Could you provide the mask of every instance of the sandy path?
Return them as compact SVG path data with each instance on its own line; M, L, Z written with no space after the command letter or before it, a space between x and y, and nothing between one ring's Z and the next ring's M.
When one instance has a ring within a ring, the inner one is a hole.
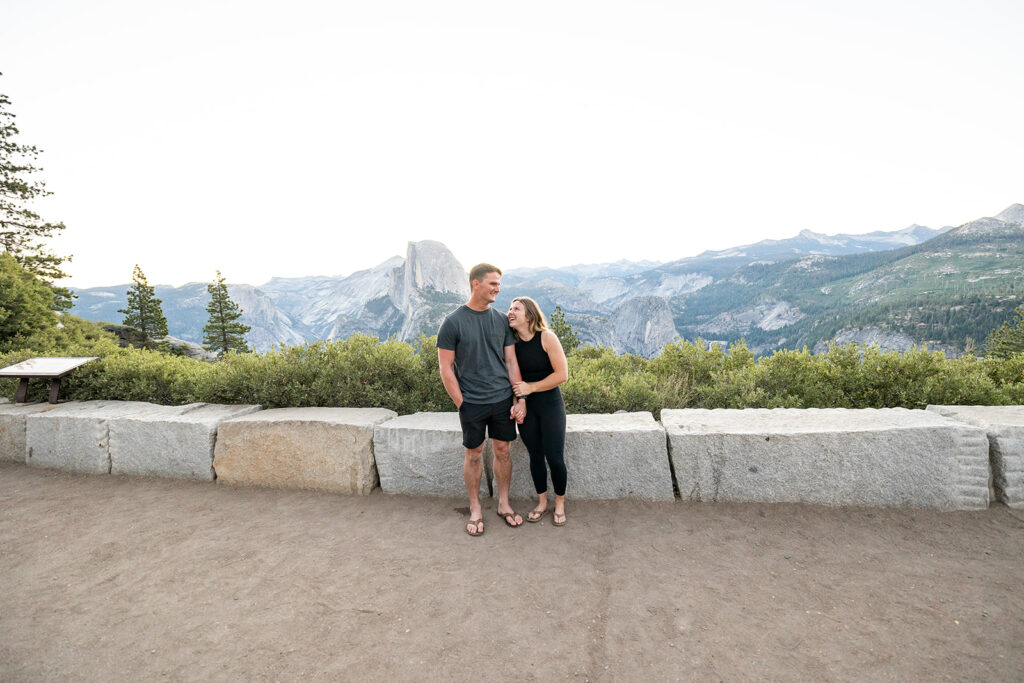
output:
M1000 506L974 513L828 508L795 505L651 504L620 502L570 504L570 524L560 530L545 522L515 530L506 528L486 503L487 534L475 540L462 533L463 501L373 495L362 499L305 492L229 488L223 485L103 476L80 476L0 463L0 680L254 679L339 678L530 680L541 678L611 680L644 676L653 679L1020 679L1024 665L1024 514Z

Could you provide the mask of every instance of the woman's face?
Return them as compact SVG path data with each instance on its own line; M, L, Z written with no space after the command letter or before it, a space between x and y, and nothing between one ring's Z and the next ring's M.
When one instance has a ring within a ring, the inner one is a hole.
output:
M522 324L528 323L526 312L523 304L519 301L513 301L509 309L507 316L511 327L516 327Z

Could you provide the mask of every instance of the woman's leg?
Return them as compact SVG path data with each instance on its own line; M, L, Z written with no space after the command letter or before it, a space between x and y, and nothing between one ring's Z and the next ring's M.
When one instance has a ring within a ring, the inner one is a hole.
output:
M544 449L544 454L551 471L551 477L555 495L560 498L565 496L567 484L567 469L564 458L564 450L566 423L564 409L557 412L553 411L543 416L543 429L541 437Z
M567 485L567 469L564 458L564 450L566 423L564 404L559 400L550 410L544 414L544 428L542 432L542 438L546 460L550 468L555 497L554 521L557 525L565 522L565 497Z
M539 509L546 509L547 472L544 460L544 452L541 431L541 415L535 414L528 406L525 420L519 427L520 436L529 453L531 474L539 497L543 507L538 504Z

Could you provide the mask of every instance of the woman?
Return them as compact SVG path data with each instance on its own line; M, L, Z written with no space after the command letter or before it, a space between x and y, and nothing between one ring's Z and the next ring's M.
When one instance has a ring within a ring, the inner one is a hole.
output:
M548 513L547 484L549 466L555 495L553 522L556 527L566 524L565 503L567 472L564 459L566 420L564 404L558 386L567 380L568 375L566 358L558 337L548 327L546 321L535 301L528 297L519 297L513 300L508 313L509 323L517 339L515 350L522 381L512 386L516 395L527 399L525 420L519 424L519 433L529 453L531 473L538 496L537 506L527 515L527 522L538 522Z

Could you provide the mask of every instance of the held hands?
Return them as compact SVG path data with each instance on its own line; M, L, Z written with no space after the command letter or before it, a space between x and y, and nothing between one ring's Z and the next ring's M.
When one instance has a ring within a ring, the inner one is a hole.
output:
M531 385L524 381L513 383L513 390L517 398L522 398L534 392Z
M517 424L522 424L526 415L526 406L525 401L517 401L514 402L510 412L510 418L516 421Z
M526 414L526 402L521 400L534 391L529 383L521 381L513 384L513 390L516 396L516 400L511 411L512 417L518 424L523 424Z

